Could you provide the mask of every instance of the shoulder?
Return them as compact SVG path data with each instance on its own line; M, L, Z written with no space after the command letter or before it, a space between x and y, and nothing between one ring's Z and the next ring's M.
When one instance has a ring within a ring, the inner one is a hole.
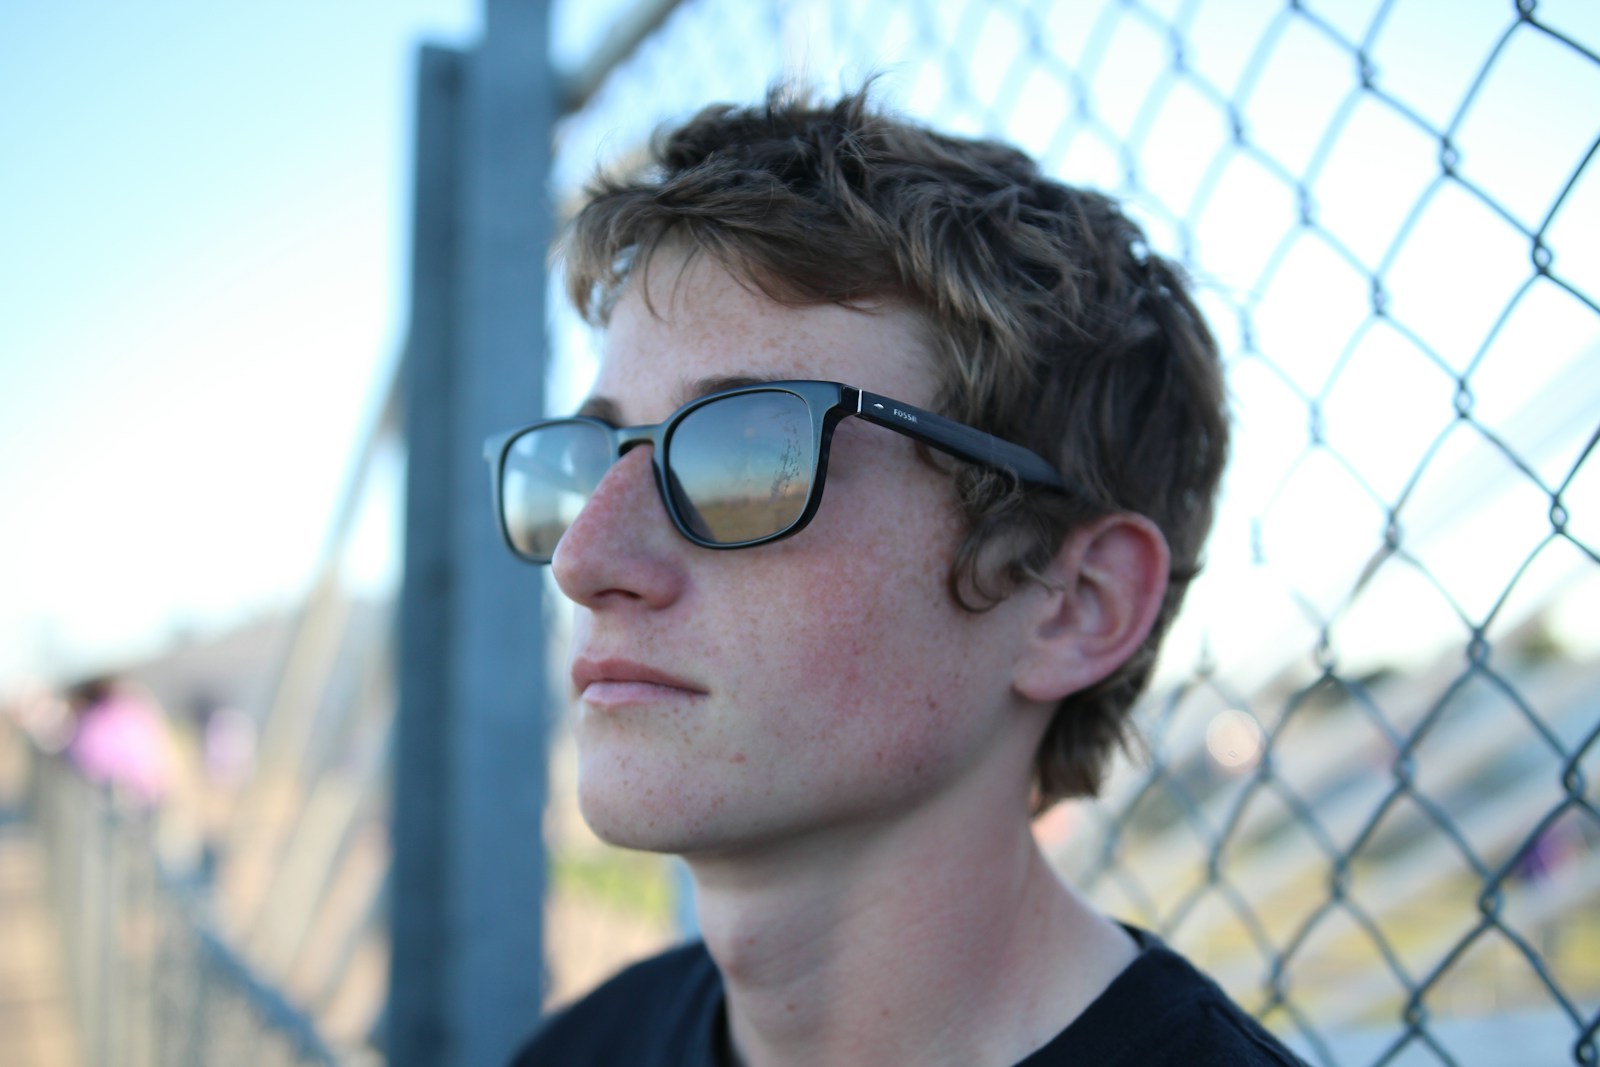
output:
M1253 1018L1236 1005L1217 984L1150 933L1129 928L1140 949L1138 957L1075 1022L1018 1067L1050 1067L1055 1064L1090 1062L1108 1065L1215 1067L1303 1067L1302 1061Z
M641 1065L696 1063L709 1054L723 997L720 977L702 942L692 942L630 966L576 1002L548 1017L518 1054L511 1067L540 1067L557 1064L567 1067L621 1063Z

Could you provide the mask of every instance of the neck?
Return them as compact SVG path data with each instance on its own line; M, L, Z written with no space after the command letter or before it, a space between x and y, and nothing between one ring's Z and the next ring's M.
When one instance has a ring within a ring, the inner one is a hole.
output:
M1086 906L1058 879L1036 847L1022 807L985 805L956 797L914 817L830 832L740 855L692 856L705 940L724 977L733 1042L746 1067L873 1062L1011 1065L1047 1042L1087 1006L1134 955L1128 937Z

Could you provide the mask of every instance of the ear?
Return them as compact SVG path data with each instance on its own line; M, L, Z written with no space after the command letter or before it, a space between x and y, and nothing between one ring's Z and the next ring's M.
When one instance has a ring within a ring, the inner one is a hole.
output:
M1157 617L1166 590L1170 567L1170 554L1162 532L1149 519L1133 513L1114 513L1074 529L1063 542L1046 575L1051 587L1041 590L1014 676L1014 691L1031 700L1053 704L1108 677L1134 654L1147 637Z

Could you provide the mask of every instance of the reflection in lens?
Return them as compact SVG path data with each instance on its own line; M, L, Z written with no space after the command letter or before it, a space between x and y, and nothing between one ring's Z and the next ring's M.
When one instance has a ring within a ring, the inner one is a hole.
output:
M549 560L559 542L595 489L611 462L609 437L604 429L592 423L570 421L541 424L515 439L507 450L501 476L502 513L508 539L518 553L535 560Z
M669 486L683 520L698 537L720 544L733 544L769 536L790 527L802 514L810 489L814 466L813 435L809 412L803 400L793 393L774 391L742 394L706 404L685 416L668 443Z

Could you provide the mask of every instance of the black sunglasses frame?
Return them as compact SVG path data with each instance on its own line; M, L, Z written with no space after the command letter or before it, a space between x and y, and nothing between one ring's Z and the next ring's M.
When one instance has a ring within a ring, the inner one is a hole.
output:
M693 544L710 549L735 549L751 547L783 539L801 531L814 517L822 498L833 431L840 421L854 415L940 450L962 460L1010 472L1023 483L1057 489L1067 489L1063 476L1046 460L1033 451L926 410L887 397L834 382L814 380L780 380L725 389L699 397L675 411L661 423L618 428L598 418L583 416L540 420L486 440L483 453L490 464L496 520L505 543L518 558L535 563L550 563L548 558L529 555L518 549L507 526L502 497L505 461L513 444L523 435L552 425L591 424L603 429L610 439L613 466L629 449L646 443L652 446L651 462L660 498L677 532ZM713 542L694 533L680 512L667 464L673 433L684 418L697 409L734 396L767 392L789 393L800 398L812 416L814 468L804 507L795 520L778 532L738 542Z

